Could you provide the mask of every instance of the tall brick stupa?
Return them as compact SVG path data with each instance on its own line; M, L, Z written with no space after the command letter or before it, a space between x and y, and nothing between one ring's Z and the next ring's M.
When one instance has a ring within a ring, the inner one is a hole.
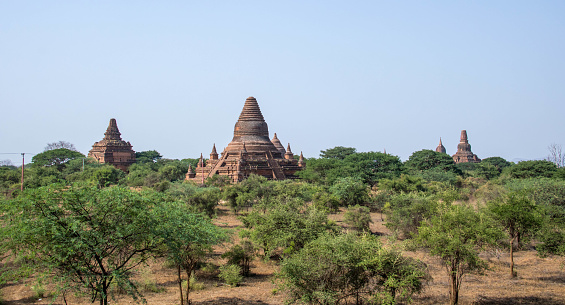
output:
M471 145L469 144L466 130L461 130L461 137L460 142L457 147L457 153L452 156L455 163L463 163L467 162L474 163L478 163L482 160L472 153L471 149Z
M295 160L289 144L286 151L275 134L273 140L269 140L269 131L256 99L250 96L246 100L242 111L237 122L235 123L233 139L219 156L214 143L209 161L204 162L202 156L196 169L190 168L186 175L186 179L199 182L216 174L229 177L232 182L239 182L253 174L260 175L273 180L294 179L297 171L301 170L304 165L304 160Z
M120 131L117 126L116 120L112 118L102 140L94 143L88 154L88 157L92 157L101 163L108 163L123 171L127 171L129 166L136 161L135 154L130 143L122 140Z

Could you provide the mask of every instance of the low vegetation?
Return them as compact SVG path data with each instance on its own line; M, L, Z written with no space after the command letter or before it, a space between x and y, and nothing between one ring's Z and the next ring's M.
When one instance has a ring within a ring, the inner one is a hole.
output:
M541 260L565 255L565 184L562 167L548 161L525 161L514 164L499 157L487 158L478 164L455 165L449 156L428 150L416 151L404 164L398 157L378 152L357 152L355 148L337 147L322 151L320 157L306 159L306 169L298 174L303 179L292 181L272 181L253 175L239 184L230 184L221 177L211 177L202 186L183 181L189 165L196 166L197 159L166 160L156 151L137 152L137 161L127 173L84 157L69 146L58 145L36 156L24 170L24 192L20 191L21 168L0 165L0 227L2 263L0 267L0 287L21 284L33 278L33 299L48 297L64 300L72 295L105 305L119 293L141 301L147 293L164 293L163 287L151 280L152 270L147 264L156 265L174 279L178 304L191 304L193 290L225 285L240 289L254 276L253 264L270 264L275 272L272 293L289 303L308 304L406 304L412 302L435 280L425 261L436 257L444 269L450 305L460 303L459 293L465 290L467 277L488 272L489 260L485 255L502 251L509 254L507 281L519 276L522 265L513 263L516 252L536 250ZM229 212L242 226L230 226L217 220ZM371 230L375 221L385 220L388 236ZM206 284L196 279L196 271L205 276ZM416 258L413 251L423 254ZM219 212L219 204L226 208Z

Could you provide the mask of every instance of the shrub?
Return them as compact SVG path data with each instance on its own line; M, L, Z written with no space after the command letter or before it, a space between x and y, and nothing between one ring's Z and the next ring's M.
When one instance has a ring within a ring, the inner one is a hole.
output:
M355 206L348 208L344 216L345 222L356 231L361 231L370 232L370 223L372 223L370 212L369 208L364 206L356 205Z
M220 267L220 272L219 277L227 284L232 287L236 287L237 286L242 282L243 278L241 274L241 267L237 265L228 264Z
M281 265L281 271L277 275L279 288L288 292L288 303L299 301L306 304L336 304L351 303L364 304L373 300L386 300L390 305L401 299L408 300L412 294L421 291L424 282L428 277L422 263L412 259L402 257L399 253L382 248L377 239L369 235L348 234L334 235L325 234L307 245L293 256L284 260Z
M330 188L330 192L336 196L339 200L343 206L346 206L358 204L363 204L369 201L368 192L368 187L362 182L361 178L355 177L345 177L337 180L334 185Z
M241 267L243 277L244 276L248 276L250 273L250 265L255 256L255 248L251 241L247 240L243 240L240 245L235 245L231 247L229 251L225 252L221 257L224 258L228 258L228 264L233 265L237 265Z
M417 228L423 220L429 218L435 214L439 205L437 201L427 196L415 194L402 194L393 196L390 202L385 207L385 213L387 216L387 222L385 225L395 233L400 235L401 238L409 238L417 232Z

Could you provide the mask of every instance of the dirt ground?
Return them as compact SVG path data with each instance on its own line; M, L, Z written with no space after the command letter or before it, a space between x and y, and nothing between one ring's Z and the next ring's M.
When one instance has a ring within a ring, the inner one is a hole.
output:
M517 304L530 305L536 304L553 305L565 305L565 271L563 267L564 259L559 257L539 258L534 250L515 252L515 261L518 277L513 279L509 275L509 254L502 252L482 253L483 258L489 262L489 270L482 275L466 275L460 293L460 304L495 305ZM276 285L272 281L272 275L278 269L276 261L263 261L257 258L251 267L252 276L245 278L241 286L232 288L223 284L212 272L197 271L196 276L203 289L191 293L192 303L198 305L219 304L270 305L284 304L284 294L276 289ZM148 266L142 268L136 279L140 283L152 283L158 292L146 291L142 290L148 304L162 305L179 304L178 288L175 275L175 269L168 268L162 261L151 261ZM430 305L435 304L447 304L449 299L448 293L449 283L445 270L438 260L421 251L408 252L404 254L420 259L426 263L433 278L422 294L415 297L412 304ZM5 285L1 290L1 304L13 305L20 304L65 304L61 297L54 300L48 296L50 287L46 287L46 296L38 299L32 289L34 279L28 279L26 283ZM223 227L235 230L242 224L226 206L221 206L215 223ZM383 224L380 213L373 214L372 232L380 236L384 243L389 243L390 232ZM219 257L230 245L215 248L214 256L210 261L218 266L225 262ZM117 294L110 304L136 304L129 296ZM72 296L67 296L67 304L90 304L89 299ZM343 212L329 217L343 227Z

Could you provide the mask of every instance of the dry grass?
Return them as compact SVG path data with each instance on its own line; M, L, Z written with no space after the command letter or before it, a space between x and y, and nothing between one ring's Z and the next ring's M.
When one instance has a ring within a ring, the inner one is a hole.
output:
M553 305L565 305L565 271L562 267L563 259L554 257L544 259L537 257L534 250L515 252L515 260L518 277L514 279L509 278L509 261L507 253L483 253L483 258L489 262L490 269L483 275L469 275L465 277L460 296L460 304L495 305L517 304L530 305L536 304ZM221 283L216 274L199 271L196 274L198 281L204 284L204 289L191 293L192 304L203 305L222 304L263 305L284 304L284 295L280 292L276 293L276 287L271 281L273 273L278 269L276 262L266 262L256 259L251 268L252 276L245 279L241 286L233 288ZM448 278L440 262L423 251L406 252L406 254L426 262L433 279L422 294L415 298L413 304L431 305L448 303ZM148 304L164 305L179 304L175 270L167 268L162 261L150 262L155 283L163 292L154 293L144 292ZM48 298L36 300L31 289L32 279L23 284L12 284L2 287L2 304L50 304L52 300ZM220 206L219 216L214 222L220 226L236 230L241 223L226 206ZM381 220L381 215L374 212L371 230L382 238L385 243L389 242L387 237L390 233ZM227 245L216 248L210 261L218 265L225 263L219 256L230 247ZM110 300L110 304L130 304L135 303L129 296L118 295L115 300ZM67 296L68 304L91 304L88 299ZM343 210L329 217L339 225L344 227ZM65 304L60 296L53 304Z

